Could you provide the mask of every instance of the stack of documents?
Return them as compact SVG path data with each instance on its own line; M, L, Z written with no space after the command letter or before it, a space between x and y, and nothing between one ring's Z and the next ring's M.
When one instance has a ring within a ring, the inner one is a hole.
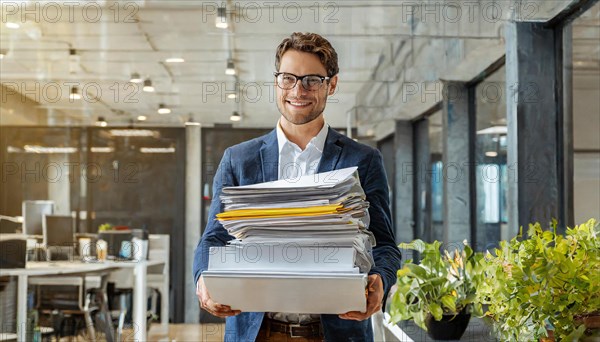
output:
M358 176L357 168L353 167L292 179L287 179L245 186L223 188L221 198L225 210L216 217L229 234L236 238L224 247L211 247L208 270L202 273L204 280L214 301L244 311L337 314L352 311L364 311L366 307L365 289L367 281L367 274L373 264L372 249L376 240L367 229L369 223L368 206Z

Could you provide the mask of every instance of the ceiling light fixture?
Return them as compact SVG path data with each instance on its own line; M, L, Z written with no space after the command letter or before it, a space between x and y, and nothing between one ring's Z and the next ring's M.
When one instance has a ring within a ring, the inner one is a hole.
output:
M141 147L140 150L141 153L175 153L176 150L175 147Z
M156 132L156 131L145 129L111 129L109 133L113 136L126 137L150 137L155 136Z
M479 135L486 134L493 134L506 135L507 133L507 126L493 126L477 131L478 136Z
M80 69L80 57L75 49L70 49L69 52L69 72L72 74L77 73Z
M14 22L6 22L5 26L10 29L16 29L20 28L20 25L18 23Z
M114 152L114 148L112 147L98 147L92 146L90 150L91 150L92 153L109 153Z
M0 60L4 59L4 57L8 54L8 50L4 49L1 49L0 52Z
M227 98L230 99L236 99L237 96L236 93L229 93L228 95L227 93Z
M148 118L144 115L139 115L137 118L138 121L146 121L147 119Z
M74 86L75 87L72 87L70 92L69 99L72 100L80 100L81 98L81 94L80 96L78 88Z
M186 122L185 121L185 126L200 126L200 124L199 122L195 122L192 116L190 115Z
M228 28L228 24L226 14L226 8L224 7L219 7L217 11L217 16L215 20L215 26L218 28L224 29Z
M166 106L165 104L161 103L160 105L159 103L158 113L161 114L169 114L171 113L171 109Z
M496 157L498 156L498 152L494 151L487 151L486 153L485 151L485 156L490 157Z
M184 58L178 57L170 57L172 58L168 58L164 61L167 63L181 63L185 62Z
M99 116L95 124L95 125L101 127L106 127L107 125L107 123L104 117L100 116L100 118Z
M40 153L51 154L60 153L73 153L77 152L78 149L75 147L49 147L37 145L25 145L23 150L27 153Z
M237 122L241 121L241 119L242 119L240 114L236 111L234 111L230 117L230 121Z
M141 78L139 73L132 73L130 78L129 82L134 83L142 83L143 81L143 79Z
M152 81L149 79L145 79L143 83L143 91L146 92L154 92L155 90L155 89L152 84Z
M234 63L232 59L228 59L227 64L227 65L225 73L227 75L235 75L236 73L235 67Z
M110 135L114 137L152 137L156 136L158 132L147 129L111 129L110 131Z

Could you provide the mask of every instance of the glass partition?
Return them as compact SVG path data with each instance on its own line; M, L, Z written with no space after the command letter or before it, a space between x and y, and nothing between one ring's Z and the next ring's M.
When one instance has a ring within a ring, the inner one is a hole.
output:
M500 240L508 238L514 234L507 232L507 207L506 203L507 193L507 138L506 93L505 70L504 65L476 86L475 91L476 125L475 159L476 217L477 222L476 233L476 248L480 250L490 249L497 245Z
M431 182L431 228L432 240L436 240L443 241L443 172L443 142L442 111L440 110L433 113L429 118L429 136L430 158Z

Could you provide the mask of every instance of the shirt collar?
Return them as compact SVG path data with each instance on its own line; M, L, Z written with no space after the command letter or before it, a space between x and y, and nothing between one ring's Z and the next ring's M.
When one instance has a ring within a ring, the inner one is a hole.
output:
M316 148L321 152L323 151L327 136L329 125L325 121L322 128L317 135L312 138L307 145L307 147L312 145ZM280 154L284 147L287 143L294 144L290 141L289 141L282 129L279 120L276 129L277 133L278 149Z

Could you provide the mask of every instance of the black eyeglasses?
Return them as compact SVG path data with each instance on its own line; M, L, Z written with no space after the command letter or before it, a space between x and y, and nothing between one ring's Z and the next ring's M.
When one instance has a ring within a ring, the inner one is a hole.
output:
M325 81L327 81L331 78L318 75L310 75L298 76L290 73L278 72L274 72L274 76L276 77L276 82L278 86L282 89L287 90L294 88L299 79L304 89L310 91L314 91L320 89Z

